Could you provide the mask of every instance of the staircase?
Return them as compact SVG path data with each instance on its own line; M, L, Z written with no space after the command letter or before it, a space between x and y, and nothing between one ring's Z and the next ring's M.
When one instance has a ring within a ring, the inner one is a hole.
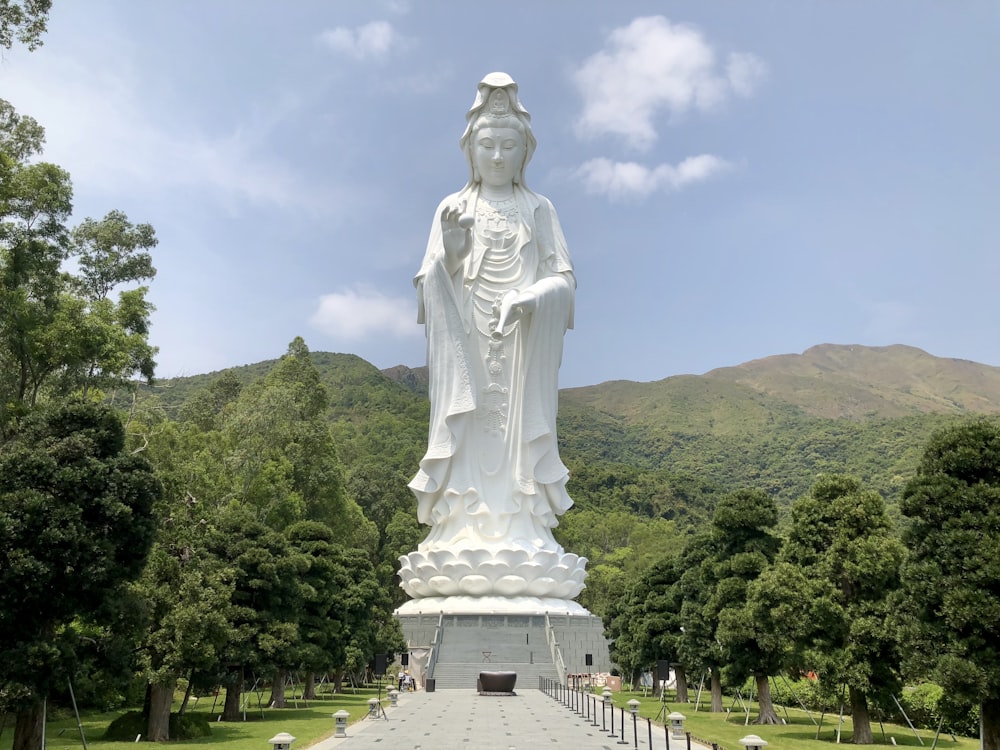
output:
M558 679L550 648L546 640L545 615L444 615L437 647L438 651L433 674L437 689L475 689L479 671L514 671L517 675L517 687L521 689L537 688L539 676Z

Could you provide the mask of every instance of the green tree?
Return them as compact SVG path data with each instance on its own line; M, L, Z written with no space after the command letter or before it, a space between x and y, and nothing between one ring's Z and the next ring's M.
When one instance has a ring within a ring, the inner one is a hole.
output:
M230 639L223 649L220 664L224 670L221 678L227 689L223 715L223 721L240 721L240 701L246 673L266 674L290 663L300 642L298 617L302 604L298 579L309 567L308 559L291 548L286 537L257 520L247 507L234 503L221 511L209 526L206 537L207 552L220 559L232 571L233 587L228 609Z
M69 175L53 164L29 161L41 151L45 132L33 118L18 115L8 102L0 99L0 411L0 429L9 422L10 417L23 412L23 406L33 404L44 381L61 364L59 340L54 335L65 279L60 270L71 243L65 224L72 210L72 188Z
M726 495L716 507L712 523L712 539L715 586L708 605L717 615L718 621L715 636L722 648L724 660L723 678L735 685L752 675L756 682L759 709L758 724L773 724L779 722L770 697L769 677L779 673L785 665L788 643L773 630L774 620L761 621L762 611L749 600L751 585L760 578L774 561L781 542L772 531L777 525L777 508L772 498L762 491L754 489L743 489Z
M168 423L159 428L147 451L164 486L163 498L157 505L157 535L147 564L134 589L144 619L144 630L138 644L139 666L149 685L147 740L162 741L169 739L169 718L173 696L178 679L191 673L217 671L221 651L233 636L230 629L229 607L233 596L233 573L209 548L207 534L215 513L213 504L205 501L214 473L199 461L205 448L218 433L202 433L191 423L179 425Z
M721 712L723 708L722 669L724 658L721 646L716 636L719 600L714 596L719 577L724 571L716 564L712 534L708 529L690 538L681 550L677 564L681 572L676 588L681 601L678 629L680 634L676 641L676 656L686 669L710 678L710 712Z
M225 463L233 498L252 510L256 517L272 528L280 530L300 520L317 520L330 526L344 545L368 549L373 555L377 545L378 530L365 517L358 505L345 495L342 471L336 447L327 422L328 396L303 340L296 338L276 366L263 378L242 389L221 422L226 454Z
M881 495L862 488L860 481L852 477L828 475L819 478L808 494L792 505L790 530L782 552L782 559L801 570L798 587L785 585L785 591L799 590L803 595L791 605L806 616L795 620L811 624L811 631L803 638L808 666L818 672L824 683L848 686L854 727L852 743L870 745L873 741L869 713L869 697L879 698L883 705L891 706L891 697L900 691L898 639L892 614L905 550L893 531Z
M0 5L0 48L10 49L15 41L25 44L30 51L42 45L41 35L46 31L47 22L52 0L4 0Z
M903 570L911 619L906 637L914 670L930 677L944 688L953 717L961 705L981 705L981 742L985 750L1000 750L1000 603L1000 464L1000 425L984 419L960 424L936 432L929 441L915 477L905 486L901 511L911 521L903 536L910 556Z
M380 461L377 454L357 462L349 471L345 485L347 496L359 505L367 519L372 522L378 534L378 539L375 562L379 578L385 588L394 592L393 605L398 606L405 602L407 597L400 587L398 578L399 556L413 551L426 533L426 528L422 532L416 518L416 505L414 496L407 486L407 479L405 475Z
M72 675L80 629L89 622L114 631L115 621L110 614L124 595L125 584L140 574L154 535L153 505L162 490L145 458L126 453L124 428L116 415L107 408L75 403L34 413L24 420L16 434L0 444L0 680L11 703L4 708L18 712L13 749L34 750L42 746L42 703L46 695Z
M114 287L152 277L155 271L145 250L156 244L150 225L132 226L122 212L112 212L100 222L88 220L72 232L65 226L72 209L72 186L68 174L55 165L31 159L40 154L45 132L33 118L18 115L9 103L0 99L0 431L48 394L54 401L95 388L113 388L129 385L137 373L151 383L156 349L148 344L150 306L145 287L121 290L116 302L108 296ZM81 274L75 277L64 271L64 261L77 258Z

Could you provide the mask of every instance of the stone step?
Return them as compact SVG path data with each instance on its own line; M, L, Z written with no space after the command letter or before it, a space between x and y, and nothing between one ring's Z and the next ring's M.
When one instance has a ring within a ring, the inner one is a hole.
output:
M516 690L538 689L539 677L557 678L555 670L551 663L547 664L515 662L497 662L491 663L471 662L465 663L452 662L444 664L439 663L435 671L435 690L460 689L475 690L479 673L483 671L511 671L517 674Z

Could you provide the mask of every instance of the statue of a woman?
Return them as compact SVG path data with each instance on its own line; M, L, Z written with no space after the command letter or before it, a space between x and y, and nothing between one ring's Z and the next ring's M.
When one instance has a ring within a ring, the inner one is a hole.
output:
M416 552L401 558L402 586L413 596L517 596L569 599L583 589L585 559L563 552L550 531L572 503L565 489L568 473L558 455L556 431L559 368L564 332L572 326L575 280L563 233L551 202L525 187L524 172L535 146L528 113L518 100L517 85L506 73L492 73L481 82L460 143L471 169L467 186L442 201L436 213L423 263L416 277L419 321L426 325L431 409L428 449L410 486L418 499L418 519L433 528Z

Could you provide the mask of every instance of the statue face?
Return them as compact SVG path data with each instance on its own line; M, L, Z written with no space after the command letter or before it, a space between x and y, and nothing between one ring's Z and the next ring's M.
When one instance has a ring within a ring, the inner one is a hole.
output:
M495 187L510 186L523 163L525 155L525 145L521 134L517 129L511 128L483 127L476 132L473 153L476 167L483 183Z

